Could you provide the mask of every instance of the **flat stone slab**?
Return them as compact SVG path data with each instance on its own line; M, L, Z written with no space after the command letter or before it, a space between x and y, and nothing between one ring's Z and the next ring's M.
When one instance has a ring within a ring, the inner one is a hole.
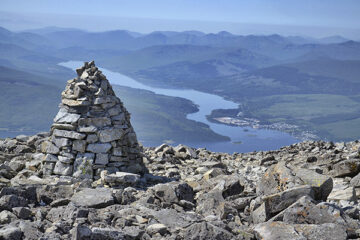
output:
M74 131L70 131L64 130L55 129L53 132L53 135L57 137L61 137L73 139L77 139L80 140L85 138L87 136L84 134L78 133Z
M106 142L110 142L116 140L121 139L124 133L124 131L123 129L119 129L114 128L110 129L106 129L99 132L99 137L100 141L106 143Z
M87 151L95 153L106 153L111 149L112 145L110 143L106 143L100 144L102 143L98 143L94 144L89 144L87 147Z
M92 188L87 188L79 192L75 193L71 199L71 203L72 201L76 206L92 208L103 208L111 205L114 204L114 200L111 189L104 188L90 189Z
M104 176L104 181L108 183L115 184L119 184L134 185L140 181L140 175L131 173L123 172L116 172L115 174L111 174Z
M54 122L61 123L74 123L78 121L80 117L80 115L78 114L68 113L67 110L62 108L63 109L60 109L58 113L54 119Z
M282 239L303 240L308 240L310 239L315 240L321 239L332 240L347 239L347 236L345 227L338 224L331 223L319 224L320 225L312 224L289 224L281 222L267 222L265 223L257 224L254 229L254 232L257 239L276 240Z

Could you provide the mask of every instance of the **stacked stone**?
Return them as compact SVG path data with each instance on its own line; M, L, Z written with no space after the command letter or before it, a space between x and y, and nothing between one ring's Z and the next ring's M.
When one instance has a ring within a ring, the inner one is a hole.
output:
M78 178L98 178L102 170L107 170L111 172L123 171L121 172L143 173L145 169L142 160L142 156L135 132L130 122L130 115L114 92L107 79L93 62L85 62L84 66L76 70L78 77L68 81L65 89L62 93L62 103L59 105L60 109L54 120L51 130L51 134L50 139L42 144L42 151L46 154L43 161L43 175L59 175L72 176Z

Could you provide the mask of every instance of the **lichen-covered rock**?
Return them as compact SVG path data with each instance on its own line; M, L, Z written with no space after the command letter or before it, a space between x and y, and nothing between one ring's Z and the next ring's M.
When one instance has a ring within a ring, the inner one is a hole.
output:
M74 166L73 175L75 178L84 179L92 179L93 177L93 166L95 155L96 154L90 153L79 153L76 158L74 162Z
M331 177L317 173L314 171L302 168L295 170L296 176L296 177L300 178L303 182L303 184L309 185L312 186L315 192L315 199L318 200L323 200L325 201L333 189L333 180Z

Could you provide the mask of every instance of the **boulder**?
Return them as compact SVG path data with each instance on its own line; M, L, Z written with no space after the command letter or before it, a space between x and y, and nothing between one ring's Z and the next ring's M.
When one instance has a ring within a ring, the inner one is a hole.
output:
M28 203L28 201L24 198L20 196L12 195L5 195L0 198L0 211L5 210L7 210L11 211L13 207L26 207Z
M255 225L254 230L255 235L257 240L285 240L289 239L294 240L308 240L302 234L298 233L292 225L281 222L265 222L267 223L262 223Z
M83 207L94 208L103 208L111 205L114 204L114 200L111 189L104 188L100 188L94 189L87 188L87 189L80 190L82 191L76 193L72 196L71 201L73 203L77 206Z
M348 176L352 177L356 175L360 172L360 161L357 159L348 159L350 160L345 160L335 164L331 173L333 177L344 177Z
M0 236L2 240L21 240L23 235L23 234L20 228L13 226L11 226L7 225L0 229Z
M220 240L235 239L235 237L233 234L226 230L207 222L199 222L201 223L196 223L189 226L183 230L182 230L181 234L183 237L183 239L195 240L199 239L216 240Z
M303 224L295 225L295 230L304 236L306 239L311 240L334 240L347 239L347 235L346 228L343 226L338 224L330 223L326 223L317 225L311 224Z
M7 210L4 210L0 212L0 224L2 225L7 224L17 219L16 215L11 212Z
M337 221L336 217L329 213L327 209L316 205L310 197L304 196L297 201L282 212L278 215L273 218L277 221L281 220L286 223L293 224L313 224L332 223L336 223Z
M312 186L315 192L315 196L314 196L316 200L321 200L326 201L327 198L331 192L333 188L333 180L331 177L324 175L318 173L314 171L302 168L300 168L295 171L296 173L296 177L300 178L303 183L303 184Z
M31 210L27 207L15 207L11 210L16 214L16 216L21 219L26 219L30 218L32 214Z
M338 201L342 200L351 201L356 201L357 199L356 192L354 187L348 187L344 189L334 189L331 193L328 198L329 200Z
M360 173L358 174L354 177L352 178L350 182L350 186L358 188L360 188Z
M332 240L347 239L347 235L345 227L337 224L332 223L318 224L320 225L310 224L295 224L293 225L281 222L270 222L268 223L261 223L256 225L254 229L255 235L257 239L271 240L284 239L315 240Z
M267 170L258 183L256 188L256 192L259 196L264 195L268 195L277 193L293 187L295 184L294 185L295 178L290 168L288 168L284 162L279 162L278 164L274 165L273 165Z
M194 194L193 190L187 183L171 182L172 183L158 184L153 187L154 195L162 201L170 204L173 203L179 203L180 200L185 200L191 202L195 201L194 200Z
M268 205L265 206L268 206L268 212L271 214L276 214L281 211L285 209L302 197L307 196L314 200L314 191L312 187L307 185L302 185L304 186L299 186L277 193L270 195L265 196L261 199Z

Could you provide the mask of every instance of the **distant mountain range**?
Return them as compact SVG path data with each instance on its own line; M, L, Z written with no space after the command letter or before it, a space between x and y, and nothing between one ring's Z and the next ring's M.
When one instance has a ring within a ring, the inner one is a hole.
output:
M241 107L233 113L241 111L249 117L256 117L268 122L282 121L298 125L304 129L314 131L322 137L332 140L353 140L355 136L360 136L360 127L350 131L344 127L344 121L360 122L360 113L356 107L360 100L360 42L347 39L340 36L332 36L320 39L297 36L265 35L255 35L239 36L225 31L207 34L199 31L176 32L172 31L160 31L144 34L123 30L100 32L90 32L72 28L49 27L19 32L13 32L0 27L0 67L8 78L1 78L7 89L13 89L21 93L23 85L46 86L55 92L62 88L65 80L71 78L74 73L68 69L57 65L60 62L71 60L86 60L95 59L97 65L129 75L146 84L166 87L191 88L206 92L214 93L241 103ZM306 106L305 102L316 100L316 104L325 104L327 97L318 97L319 94L334 99L338 96L345 105L339 105L336 111L328 114L318 109L310 114L305 120L294 114L284 115L273 110L273 115L263 114L265 108L274 108L280 104L284 104L285 94L295 104ZM327 116L329 125L325 127L320 125ZM31 109L32 105L24 99L22 103ZM296 97L307 93L310 98ZM49 97L45 92L35 94ZM347 108L346 114L339 110ZM53 101L58 96L52 97ZM349 132L354 133L350 137ZM7 102L6 98L1 100Z

